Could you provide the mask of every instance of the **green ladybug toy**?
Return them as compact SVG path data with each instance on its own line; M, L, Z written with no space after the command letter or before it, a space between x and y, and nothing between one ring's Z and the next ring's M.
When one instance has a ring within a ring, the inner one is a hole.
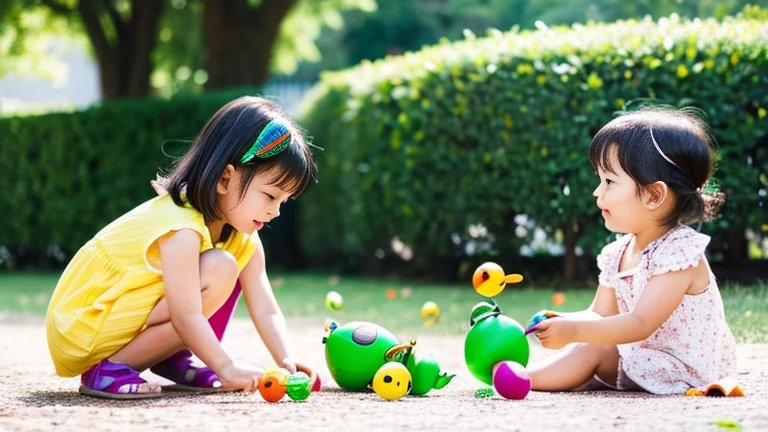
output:
M368 390L374 376L381 366L387 362L387 356L391 357L398 352L408 348L408 344L400 345L397 339L392 333L380 326L367 322L350 322L340 327L335 321L329 321L326 325L326 330L329 334L322 339L326 346L325 352L327 364L332 377L341 388L349 390Z
M515 320L502 314L501 310L492 298L474 305L470 317L470 329L466 337L464 346L465 360L469 370L474 377L486 384L493 385L493 366L500 361L514 361L525 367L529 360L529 345L522 326Z

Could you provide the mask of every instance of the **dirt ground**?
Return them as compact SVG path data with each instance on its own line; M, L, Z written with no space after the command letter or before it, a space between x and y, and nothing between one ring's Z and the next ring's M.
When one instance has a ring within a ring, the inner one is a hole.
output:
M324 361L322 323L289 321L297 353L318 366L325 388L303 402L293 402L287 398L277 404L266 403L258 394L235 393L212 395L173 395L149 401L108 401L77 395L78 379L56 377L48 355L42 318L0 316L0 431L71 430L86 431L158 430L209 431L218 430L295 432L332 430L371 431L442 430L520 431L585 431L606 430L679 431L740 430L734 427L726 429L717 426L718 422L733 422L746 431L766 431L768 425L768 345L742 345L738 353L740 380L747 395L743 398L662 397L639 393L598 392L586 393L554 393L532 392L522 401L507 401L497 396L487 399L476 399L473 391L484 386L472 377L463 362L463 336L426 336L418 338L419 348L434 354L444 368L459 374L447 387L422 397L410 396L390 403L375 395L340 391L330 377ZM271 360L249 321L235 320L222 343L236 361L269 367ZM539 347L533 347L533 358L545 355Z

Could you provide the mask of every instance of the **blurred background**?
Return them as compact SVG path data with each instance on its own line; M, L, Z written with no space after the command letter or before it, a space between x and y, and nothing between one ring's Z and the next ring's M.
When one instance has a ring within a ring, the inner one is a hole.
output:
M228 100L247 93L272 97L304 127L318 149L319 182L262 233L272 271L378 278L382 280L466 283L479 263L496 260L509 272L523 273L531 286L595 287L597 251L614 237L604 227L591 194L596 181L586 154L592 135L617 113L647 103L701 108L720 145L716 180L728 199L718 220L697 227L713 238L709 255L718 278L750 286L768 278L768 10L744 0L275 0L4 0L0 5L0 264L2 271L59 272L79 247L108 222L154 195L148 181L183 153L208 117Z

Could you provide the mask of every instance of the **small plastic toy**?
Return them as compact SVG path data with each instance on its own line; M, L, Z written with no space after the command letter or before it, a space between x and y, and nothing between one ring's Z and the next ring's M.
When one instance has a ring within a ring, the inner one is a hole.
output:
M736 379L732 377L726 377L704 388L691 388L685 392L685 396L700 396L723 397L744 397L744 392L740 385L738 385Z
M507 283L518 283L523 280L523 276L519 274L511 274L506 276L502 267L495 263L491 262L486 262L478 267L473 274L472 282L475 289L479 294L489 298L494 297L504 290Z
M302 401L308 398L312 390L312 379L304 372L298 371L287 378L285 383L286 389L286 393L293 401Z
M530 348L522 326L510 317L503 315L501 309L493 300L477 303L472 310L470 318L470 329L466 336L464 350L466 364L472 375L482 382L488 385L493 385L493 366L502 361L510 360L526 366L529 359Z
M429 318L424 324L425 327L431 326L437 322L440 316L440 308L434 301L428 301L424 303L421 309L421 314L422 318Z
M386 363L379 368L375 374L372 381L371 387L376 394L387 400L396 400L401 398L410 392L412 388L412 378L410 373L406 367L401 363L393 361Z
M530 391L532 384L529 376L524 366L514 361L502 361L493 365L493 384L494 388L499 395L507 399L521 400L525 398Z
M538 330L536 326L543 321L547 319L559 316L556 312L548 310L541 310L532 316L531 320L527 326L525 331L525 335L527 335Z
M554 306L560 306L564 304L566 300L566 299L565 295L561 292L557 292L553 294L552 298L552 302Z
M482 387L484 388L477 389L473 395L477 398L489 398L495 395L495 392L493 388L489 387Z
M273 403L279 402L286 395L286 381L290 375L286 370L282 369L272 370L268 370L260 379L258 387L259 392L266 401Z
M415 349L416 341L412 339L410 348L406 349L403 358L403 362L412 376L413 386L410 392L411 395L423 395L434 389L441 389L447 385L456 376L442 371L436 359L430 354L423 354L417 349Z
M322 382L319 374L315 373L313 378L314 378L311 389L312 392L317 392L321 391L322 387Z
M412 388L411 394L418 395L425 394L431 390L445 387L454 376L441 371L438 362L430 355L414 350L415 340L400 344L394 335L384 328L370 322L350 322L340 327L335 321L329 321L326 325L327 336L323 338L326 348L326 359L329 370L336 383L343 389L360 391L370 389L376 372L386 363L395 362L403 364L411 375Z
M343 307L343 297L337 291L331 291L327 293L325 300L325 304L328 309L334 312L340 311Z
M339 327L335 321L330 321L326 326L326 331L330 333L322 339L326 346L326 360L332 377L341 388L349 390L366 390L373 376L386 361L387 351L399 345L397 338L390 332L382 327L368 322L351 322Z

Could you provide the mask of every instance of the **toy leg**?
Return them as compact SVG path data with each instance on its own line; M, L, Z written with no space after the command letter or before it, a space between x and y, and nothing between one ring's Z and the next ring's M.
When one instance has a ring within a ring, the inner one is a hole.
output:
M572 390L592 379L596 375L607 383L616 383L618 374L618 365L619 357L617 347L610 345L600 345L581 343L572 348L563 350L553 355L531 365L527 369L532 382L532 389L542 391L561 391Z
M239 279L235 285L234 289L229 297L225 302L208 320L218 339L221 341L225 332L227 326L234 314L242 288Z
M147 328L126 345L109 358L112 362L127 364L136 370L143 370L158 363L184 348L184 344L171 322L166 298L162 298L151 312L146 323ZM224 251L212 249L201 254L200 263L200 271L202 310L204 316L211 317L226 301L232 293L239 273L236 261L232 255Z

